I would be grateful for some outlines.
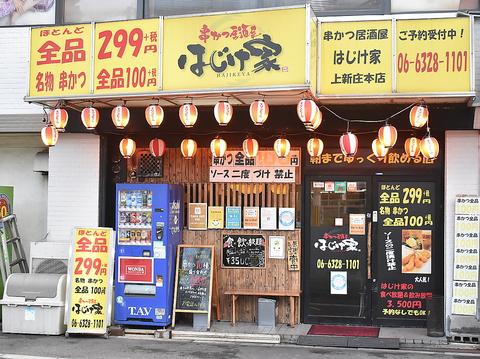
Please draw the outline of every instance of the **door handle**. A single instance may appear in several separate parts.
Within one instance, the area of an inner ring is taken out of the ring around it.
[[[367,278],[370,279],[371,279],[372,272],[371,269],[371,223],[369,220],[368,224],[367,235]]]

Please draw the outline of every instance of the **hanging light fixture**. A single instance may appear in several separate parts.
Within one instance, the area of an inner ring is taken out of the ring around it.
[[[433,160],[437,158],[439,153],[439,144],[437,140],[433,137],[430,136],[430,130],[428,126],[427,128],[427,133],[423,138],[420,143],[420,150],[422,154],[425,158]]]
[[[320,157],[323,151],[324,147],[323,141],[320,139],[315,137],[308,140],[307,145],[307,152],[309,153],[310,157]]]
[[[415,158],[419,155],[420,151],[420,144],[421,140],[415,137],[410,137],[406,139],[404,144],[405,152],[410,158]]]
[[[246,157],[249,158],[255,158],[257,155],[259,147],[258,142],[256,139],[252,138],[248,138],[243,141],[242,145],[243,151]]]
[[[263,100],[255,100],[250,106],[249,110],[251,119],[255,125],[263,125],[263,123],[267,120],[269,113],[269,107],[267,103]]]
[[[217,103],[214,108],[214,115],[216,120],[220,126],[227,126],[230,121],[232,117],[233,113],[233,106],[227,101],[223,100],[218,102]]]
[[[301,99],[297,105],[297,114],[299,118],[305,126],[306,126],[310,125],[313,121],[315,117],[317,112],[319,111],[318,107],[314,101],[309,99]]]
[[[385,147],[382,141],[377,138],[372,141],[372,146],[371,144],[373,154],[377,157],[378,160],[383,160],[383,159],[387,154],[389,149]]]
[[[221,138],[216,138],[211,141],[210,146],[211,152],[213,156],[217,158],[222,157],[224,156],[227,149],[227,145],[226,141]]]
[[[410,115],[409,115],[411,126],[416,129],[422,128],[428,121],[429,116],[429,112],[427,106],[422,104],[421,105],[413,106],[410,111]]]
[[[157,157],[162,157],[166,150],[166,145],[164,141],[161,139],[155,138],[150,141],[149,145],[149,149],[152,156]]]
[[[288,156],[290,149],[290,143],[288,139],[284,138],[278,138],[274,143],[274,150],[278,158],[285,158]]]
[[[309,131],[313,131],[317,129],[320,125],[322,122],[323,116],[321,111],[319,110],[318,110],[315,115],[315,116],[313,120],[310,124],[305,124],[306,129]]]
[[[119,145],[119,149],[123,157],[127,159],[132,157],[135,152],[136,148],[136,144],[135,141],[129,138],[125,138],[121,140]]]
[[[194,126],[197,120],[198,115],[198,111],[196,106],[192,103],[184,103],[179,109],[179,116],[181,121],[186,128],[190,128]]]
[[[384,126],[379,129],[378,134],[378,138],[387,149],[392,147],[395,145],[397,138],[397,131],[395,127],[387,123]]]
[[[358,147],[358,140],[357,136],[349,131],[349,122],[347,122],[347,132],[342,135],[339,140],[340,147],[342,152],[344,156],[348,157],[352,157],[356,154]]]
[[[81,113],[81,118],[83,125],[87,128],[85,129],[91,130],[95,129],[99,122],[99,115],[100,117],[99,111],[95,108],[94,108],[92,103],[92,106],[84,108]]]
[[[164,112],[162,107],[158,104],[150,104],[145,110],[145,117],[147,122],[150,126],[152,128],[157,128],[162,124],[164,117]]]
[[[50,124],[49,124],[41,129],[41,137],[42,141],[46,146],[51,147],[56,145],[58,138],[58,131],[55,127]]]
[[[130,117],[130,113],[128,108],[127,108],[124,103],[123,105],[119,105],[113,108],[111,114],[112,120],[116,128],[121,129],[123,129],[128,125]]]
[[[60,132],[64,132],[66,126],[68,122],[68,112],[63,108],[57,108],[49,112],[49,118],[50,124],[51,124]]]
[[[180,149],[182,154],[185,159],[192,159],[194,156],[196,152],[197,148],[197,143],[192,139],[185,139],[181,142]]]

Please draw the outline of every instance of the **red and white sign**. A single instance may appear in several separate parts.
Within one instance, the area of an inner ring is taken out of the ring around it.
[[[118,282],[125,283],[153,283],[154,276],[154,265],[153,258],[124,257],[123,257],[118,257]]]

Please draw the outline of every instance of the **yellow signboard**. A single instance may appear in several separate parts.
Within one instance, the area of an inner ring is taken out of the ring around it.
[[[470,47],[470,18],[407,20],[398,20],[396,27],[396,36],[397,56],[396,60],[397,92],[429,93],[434,92],[470,92],[470,70],[471,66]]]
[[[155,92],[160,86],[159,75],[160,31],[160,19],[155,19],[101,23],[96,23],[95,30],[94,93],[99,94],[126,93]]]
[[[391,21],[368,21],[366,22],[338,22],[321,24],[321,43],[320,94],[324,95],[341,94],[366,94],[387,93],[391,92],[392,86],[392,28]]]
[[[88,24],[80,24],[76,25],[31,28],[30,70],[29,85],[29,96],[57,97],[86,94],[90,92],[91,75],[90,71],[91,39],[92,26]]]
[[[105,334],[110,321],[111,303],[110,299],[111,295],[113,268],[113,231],[108,228],[75,228],[73,248],[70,259],[68,298],[68,312],[67,333],[82,333]]]
[[[164,47],[163,68],[164,84],[163,89],[168,91],[179,90],[238,88],[299,85],[306,84],[306,12],[306,8],[285,9],[178,18],[165,18],[164,23]]]

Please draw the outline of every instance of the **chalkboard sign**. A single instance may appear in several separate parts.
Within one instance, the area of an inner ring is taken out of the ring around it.
[[[201,246],[179,245],[177,249],[176,279],[175,286],[174,310],[173,319],[173,327],[175,324],[175,312],[183,312],[208,313],[208,323],[210,323],[210,314],[213,272],[214,261],[213,257],[214,251],[214,246]]]
[[[222,260],[222,267],[248,268],[260,268],[265,267],[265,255],[266,239],[261,235],[223,235]]]

